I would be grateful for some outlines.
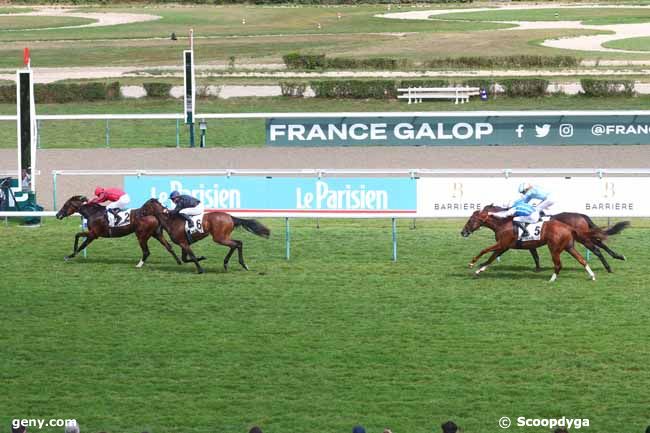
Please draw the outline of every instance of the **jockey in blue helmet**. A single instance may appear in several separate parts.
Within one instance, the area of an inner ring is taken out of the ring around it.
[[[518,192],[523,195],[522,201],[528,203],[532,200],[539,200],[539,202],[534,208],[541,213],[546,209],[554,204],[550,194],[539,187],[526,182],[524,182],[519,185]]]

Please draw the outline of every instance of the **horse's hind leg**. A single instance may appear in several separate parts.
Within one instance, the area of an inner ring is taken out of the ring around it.
[[[541,271],[539,255],[538,254],[537,249],[534,248],[529,250],[531,255],[532,256],[535,263],[535,272],[539,272]]]
[[[241,242],[236,240],[228,239],[218,239],[220,240],[215,239],[215,242],[230,248],[227,254],[224,259],[224,268],[227,272],[229,260],[237,249],[238,252],[241,245]],[[239,252],[239,260],[242,264],[242,256]],[[245,264],[242,265],[247,269],[248,269]]]
[[[595,244],[603,249],[610,255],[614,258],[620,260],[625,261],[626,257],[614,251],[609,247],[602,241],[598,240]]]
[[[586,247],[586,248],[599,258],[599,259],[607,271],[609,273],[613,272],[612,271],[611,267],[598,247],[594,245],[591,241],[587,241],[582,244]]]
[[[142,268],[150,254],[150,249],[149,251],[148,245],[147,238],[144,237],[140,238],[139,236],[138,241],[142,251],[142,257],[138,264],[137,263],[136,268]]]
[[[243,256],[243,242],[238,240],[236,240],[234,241],[238,243],[238,259],[240,264],[245,270],[249,270],[248,266],[245,264]]]
[[[575,248],[574,246],[566,247],[566,251],[574,257],[580,264],[584,266],[585,269],[589,275],[591,280],[595,280],[595,275],[591,269],[586,261]]]

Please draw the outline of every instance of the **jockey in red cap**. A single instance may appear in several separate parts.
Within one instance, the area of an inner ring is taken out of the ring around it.
[[[115,217],[115,225],[119,224],[120,220],[118,213],[121,209],[125,209],[130,203],[130,196],[118,188],[109,188],[97,187],[95,190],[95,197],[88,202],[88,204],[100,204],[106,202],[110,202],[106,207],[107,211],[110,211]]]

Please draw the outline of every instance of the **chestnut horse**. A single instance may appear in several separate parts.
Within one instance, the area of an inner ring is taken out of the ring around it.
[[[230,249],[223,261],[224,269],[227,270],[229,261],[236,249],[238,253],[239,264],[245,269],[249,270],[243,259],[243,241],[231,239],[231,234],[235,228],[240,226],[248,231],[265,238],[270,237],[270,230],[262,224],[255,220],[237,218],[223,212],[210,212],[203,215],[202,221],[203,233],[193,234],[191,241],[187,239],[185,228],[185,220],[178,216],[171,216],[167,208],[162,205],[157,199],[152,198],[147,201],[141,209],[144,215],[152,215],[159,219],[162,226],[168,233],[173,241],[182,248],[182,261],[187,262],[194,262],[199,274],[204,273],[204,269],[198,263],[206,257],[196,257],[189,245],[211,235],[214,242],[230,247]]]
[[[98,204],[87,204],[88,200],[83,196],[78,195],[70,198],[56,214],[56,218],[61,220],[75,213],[82,215],[88,222],[88,231],[76,233],[72,255],[63,257],[67,261],[74,257],[96,239],[101,237],[108,238],[121,237],[135,233],[142,250],[142,257],[136,267],[141,268],[149,256],[148,240],[153,237],[159,241],[174,258],[178,264],[182,263],[165,238],[159,223],[155,217],[142,214],[141,209],[133,209],[130,213],[130,221],[128,225],[114,228],[109,227],[105,207]],[[79,237],[85,237],[84,242],[79,246]]]
[[[560,221],[570,226],[576,233],[575,240],[582,244],[596,256],[597,256],[607,271],[610,273],[613,271],[600,249],[601,248],[614,258],[620,260],[626,260],[625,256],[613,251],[609,246],[604,243],[607,237],[618,234],[630,225],[629,221],[620,222],[607,229],[602,229],[595,224],[588,215],[579,213],[565,212],[550,216],[551,219]],[[529,250],[532,256],[536,266],[535,271],[541,271],[540,267],[539,256],[535,248]],[[506,210],[506,208],[495,206],[488,206],[485,209],[491,212],[496,212]]]
[[[543,226],[540,235],[540,240],[519,242],[517,238],[517,232],[512,222],[512,218],[499,218],[490,214],[494,208],[489,205],[480,211],[475,211],[469,219],[461,232],[462,236],[467,237],[481,227],[486,227],[494,231],[497,243],[481,251],[469,264],[470,268],[474,267],[479,258],[489,252],[493,252],[487,261],[479,265],[479,269],[475,272],[476,276],[485,271],[490,264],[499,256],[510,249],[533,249],[547,244],[550,251],[554,265],[554,272],[550,280],[551,282],[555,281],[562,267],[560,256],[563,251],[567,251],[571,255],[584,267],[591,279],[595,281],[595,275],[585,260],[575,248],[574,243],[575,230],[560,221],[554,220],[547,221]]]

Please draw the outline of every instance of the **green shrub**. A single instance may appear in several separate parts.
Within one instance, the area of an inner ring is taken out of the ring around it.
[[[325,67],[325,55],[321,54],[309,54],[291,53],[283,56],[283,60],[288,69],[304,69],[308,70],[321,69]]]
[[[399,82],[398,88],[419,87],[427,87],[431,88],[440,87],[448,87],[450,83],[446,80],[442,79],[412,79],[408,80],[403,80]]]
[[[119,83],[115,82],[109,84],[101,83],[92,83],[71,84],[58,83],[40,84],[35,84],[34,89],[36,103],[53,103],[84,102],[119,99],[120,95],[119,90]]]
[[[376,99],[387,99],[396,97],[396,86],[394,81],[388,80],[373,80],[369,81],[347,80],[328,80],[326,81],[311,81],[310,85],[316,97],[323,98],[342,98],[365,99],[369,98]]]
[[[322,54],[309,54],[291,53],[283,56],[283,60],[288,69],[310,70],[319,69],[343,69],[347,70],[362,69],[387,70],[394,70],[401,66],[405,66],[409,63],[405,60],[401,60],[390,58],[371,58],[359,59],[343,57],[335,57],[329,58]]]
[[[280,82],[281,91],[283,96],[292,97],[303,97],[306,89],[306,83],[296,82]]]
[[[464,56],[448,58],[440,58],[429,60],[424,63],[426,67],[437,69],[450,68],[482,68],[486,69],[499,68],[560,68],[575,67],[579,65],[581,59],[571,56],[562,55],[550,56],[526,55],[514,55],[510,56]]]
[[[630,80],[619,80],[597,79],[581,79],[580,81],[583,91],[586,96],[595,97],[618,96],[633,96],[634,92],[634,82]]]
[[[143,83],[143,87],[144,87],[148,97],[159,98],[165,98],[169,97],[172,86],[170,83],[154,82],[149,83]]]
[[[16,85],[2,85],[0,88],[0,103],[16,104]]]
[[[545,95],[549,84],[548,80],[534,78],[532,79],[510,79],[500,80],[499,82],[504,89],[505,94],[510,97],[540,97]]]

